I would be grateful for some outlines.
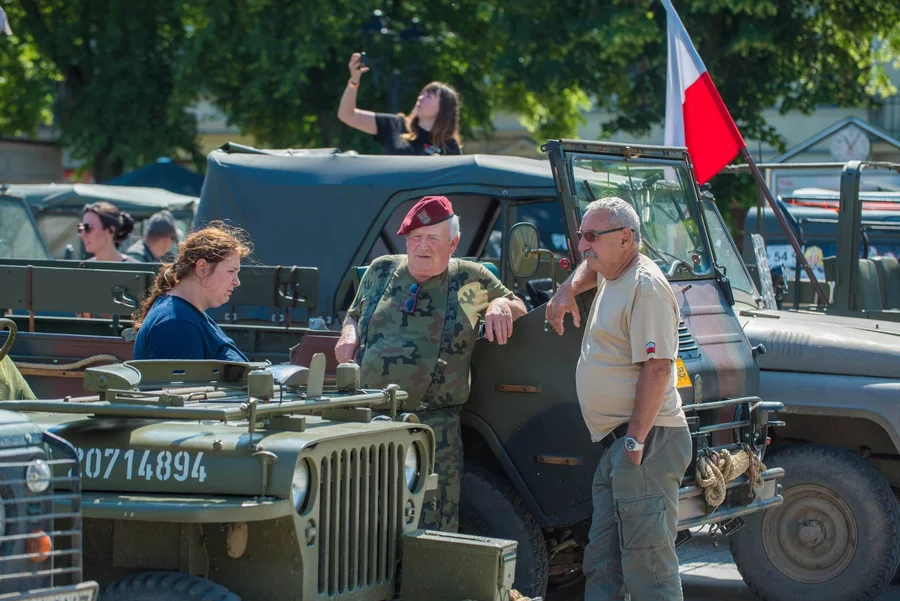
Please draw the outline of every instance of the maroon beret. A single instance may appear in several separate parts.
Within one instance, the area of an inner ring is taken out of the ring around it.
[[[449,200],[443,196],[426,196],[416,203],[407,214],[402,223],[397,235],[405,235],[410,231],[424,226],[433,225],[449,219],[453,216],[453,208]]]

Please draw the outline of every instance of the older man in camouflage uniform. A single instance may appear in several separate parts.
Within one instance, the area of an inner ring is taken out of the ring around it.
[[[362,385],[379,389],[390,383],[400,384],[419,404],[418,417],[434,430],[436,438],[435,470],[440,478],[434,506],[425,508],[419,525],[424,528],[455,532],[458,528],[458,512],[463,464],[460,428],[460,407],[467,399],[470,387],[469,368],[480,321],[484,318],[486,338],[504,345],[512,332],[513,321],[527,312],[524,304],[481,264],[450,258],[459,243],[459,221],[446,197],[425,197],[410,210],[397,234],[406,236],[407,254],[378,257],[368,268],[346,318],[341,337],[335,350],[338,361],[359,360]]]

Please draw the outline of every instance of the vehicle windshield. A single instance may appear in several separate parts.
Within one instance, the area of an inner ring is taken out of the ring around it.
[[[703,207],[716,261],[721,266],[725,268],[725,274],[728,278],[733,289],[742,291],[755,298],[759,295],[749,274],[738,253],[735,245],[720,214],[712,201],[704,200]]]
[[[573,156],[571,165],[575,182],[574,189],[583,215],[589,202],[608,197],[620,197],[633,205],[641,221],[642,252],[655,261],[670,277],[681,279],[708,276],[712,271],[712,264],[687,170],[680,166],[648,161],[614,161],[606,157]]]
[[[28,210],[20,199],[8,196],[0,196],[0,258],[27,259],[50,259],[33,221],[28,213]]]

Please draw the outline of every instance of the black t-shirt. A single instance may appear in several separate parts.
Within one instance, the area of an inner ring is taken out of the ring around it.
[[[460,155],[461,151],[456,141],[451,139],[444,141],[444,150],[431,145],[431,133],[418,127],[417,138],[411,141],[404,138],[403,134],[407,133],[406,120],[397,114],[376,113],[375,116],[377,132],[375,136],[376,141],[382,144],[385,154],[392,155]]]

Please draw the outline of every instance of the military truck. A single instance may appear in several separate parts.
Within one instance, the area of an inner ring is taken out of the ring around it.
[[[900,324],[812,311],[766,309],[749,270],[745,266],[711,197],[704,199],[706,218],[713,236],[717,261],[726,267],[735,295],[735,309],[751,344],[764,345],[768,352],[759,358],[761,373],[760,396],[784,404],[785,426],[774,431],[766,465],[784,467],[784,504],[760,516],[749,516],[746,527],[730,539],[733,554],[749,585],[761,599],[799,599],[811,591],[836,599],[874,599],[888,586],[900,560],[900,514],[895,496],[900,486],[900,420],[896,417],[900,395],[900,380],[892,367],[900,358]],[[786,595],[791,583],[804,583],[804,589],[795,596]]]
[[[532,304],[533,310],[517,322],[511,343],[501,347],[479,340],[473,357],[472,392],[462,416],[466,459],[460,524],[464,530],[518,541],[516,587],[526,594],[541,595],[549,586],[558,599],[579,589],[581,556],[591,517],[590,483],[601,452],[585,430],[574,390],[574,373],[582,332],[570,327],[562,338],[544,328],[544,276],[558,282],[567,275],[556,259],[565,258],[570,267],[579,260],[571,251],[582,209],[592,194],[619,193],[641,207],[649,253],[669,273],[685,318],[680,331],[679,384],[699,455],[747,444],[762,457],[768,437],[770,413],[779,407],[759,400],[757,350],[750,347],[731,308],[729,282],[710,255],[711,242],[699,209],[688,157],[684,150],[555,140],[547,145],[551,161],[477,155],[426,161],[429,157],[384,157],[333,154],[295,156],[278,151],[212,153],[198,219],[231,219],[249,230],[262,266],[248,266],[242,273],[244,299],[221,309],[223,327],[255,361],[281,347],[269,360],[286,361],[291,344],[300,363],[304,346],[332,349],[338,332],[309,328],[313,323],[336,328],[365,264],[374,257],[404,248],[396,227],[411,205],[424,194],[448,194],[462,218],[461,254],[482,261]],[[126,360],[130,342],[121,335],[128,327],[124,302],[141,296],[149,273],[141,266],[3,261],[0,275],[17,282],[16,293],[0,293],[0,306],[35,313],[15,317],[24,329],[17,359],[31,380],[66,381],[51,368],[109,351]],[[691,465],[681,488],[680,526],[685,540],[691,530],[710,523],[726,533],[741,525],[740,517],[782,502],[777,488],[782,469],[768,469],[762,474],[764,485],[753,494],[746,476],[729,483],[726,502],[711,513]],[[512,227],[523,215],[540,216],[537,224],[558,223],[563,237],[538,233],[531,246],[548,248],[532,275],[511,266],[530,263],[510,248]],[[113,318],[78,319],[40,314],[67,310],[113,314]],[[296,285],[306,270],[289,267],[294,259],[308,261],[317,279]],[[302,226],[319,236],[296,236]],[[81,369],[65,371],[75,383]],[[64,297],[52,294],[62,286],[69,291]],[[264,305],[263,320],[253,310]],[[586,315],[589,294],[581,300]]]
[[[506,599],[510,595],[515,563],[515,543],[481,538],[445,537],[416,529],[426,492],[435,488],[433,432],[402,409],[407,395],[394,384],[383,390],[362,390],[359,385],[359,368],[354,364],[339,366],[333,386],[325,386],[325,357],[316,354],[309,367],[214,361],[133,361],[86,369],[84,376],[85,396],[41,401],[6,401],[3,406],[28,414],[47,434],[75,444],[82,469],[85,572],[103,586],[101,600],[210,600],[415,599],[448,569],[458,576],[448,587],[466,598]],[[72,466],[56,466],[56,477],[78,480]],[[398,583],[400,559],[412,561],[417,569],[406,571]],[[426,553],[431,565],[417,565],[416,553]],[[472,560],[477,551],[485,561]]]
[[[192,221],[197,201],[196,197],[171,192],[158,188],[108,185],[104,184],[68,184],[53,183],[49,184],[5,184],[8,193],[24,198],[37,224],[42,238],[52,257],[61,258],[82,259],[87,257],[77,233],[77,225],[80,221],[84,205],[99,201],[106,201],[129,213],[135,220],[135,228],[131,237],[123,243],[122,249],[142,236],[146,220],[153,214],[164,209],[169,210],[181,228],[185,228]],[[29,258],[38,258],[37,254]]]
[[[94,601],[97,596],[97,582],[82,582],[82,539],[80,471],[75,449],[66,441],[51,433],[45,432],[22,414],[0,408],[0,600],[32,601]],[[0,349],[0,360],[4,359],[12,340],[12,336]],[[0,323],[0,328],[13,325],[9,323]]]
[[[24,196],[10,191],[8,186],[2,185],[0,189],[0,258],[49,259],[50,253],[42,237],[29,207]]]
[[[767,241],[767,253],[776,265],[784,263],[790,283],[786,308],[824,311],[829,314],[862,317],[900,322],[900,269],[897,262],[897,254],[900,247],[900,205],[896,201],[896,193],[864,191],[884,180],[884,175],[900,172],[900,163],[852,161],[841,166],[840,193],[830,194],[826,191],[802,194],[800,199],[784,198],[782,206],[787,207],[791,232],[802,244],[805,258],[810,261],[819,279],[823,282],[829,297],[824,303],[812,294],[810,281],[799,272],[799,258],[782,243],[786,233],[772,227],[770,210],[749,209],[745,228],[748,232],[762,231]],[[786,170],[814,171],[824,169],[827,165],[792,163],[761,166]],[[743,255],[755,276],[755,264],[749,235],[744,237]]]

